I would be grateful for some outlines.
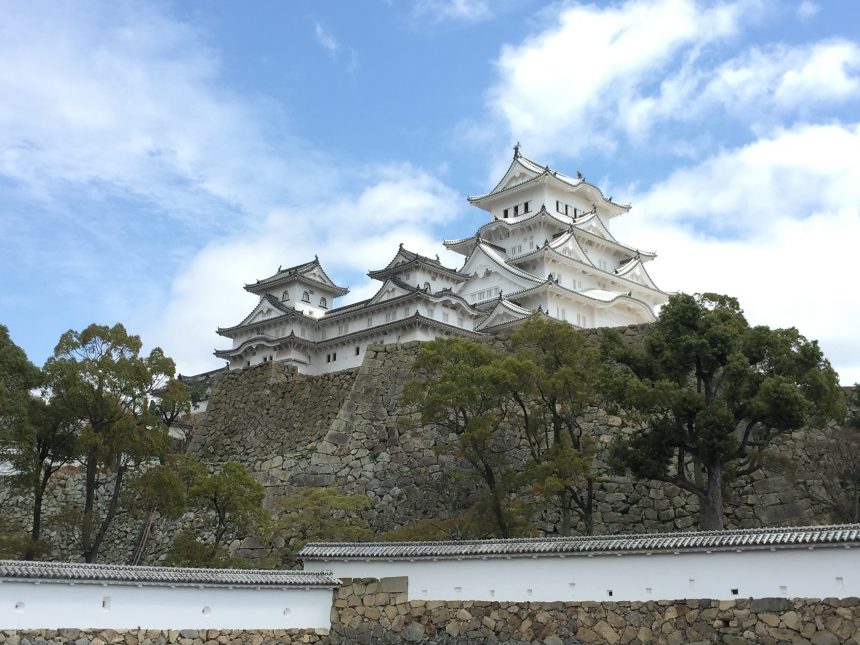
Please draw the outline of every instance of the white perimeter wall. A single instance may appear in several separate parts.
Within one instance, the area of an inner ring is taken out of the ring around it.
[[[324,588],[297,589],[243,589],[113,585],[40,583],[3,581],[0,585],[0,629],[101,628],[124,629],[140,627],[154,629],[196,629],[211,628],[256,629],[329,628],[332,590]]]
[[[813,550],[784,550],[646,555],[560,556],[421,561],[322,561],[305,559],[305,571],[331,570],[336,578],[408,576],[408,598],[436,600],[563,601],[651,600],[693,598],[729,599],[741,597],[860,597],[860,549],[820,548]]]

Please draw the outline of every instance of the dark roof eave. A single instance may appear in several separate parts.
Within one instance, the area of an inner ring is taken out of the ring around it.
[[[333,588],[340,585],[340,581],[329,574],[310,572],[232,569],[205,569],[53,562],[0,560],[0,580],[70,583],[113,584],[141,584],[161,586],[175,586],[188,585],[210,587],[314,587]]]
[[[810,527],[799,527],[605,536],[586,536],[543,538],[519,538],[504,540],[480,540],[432,542],[360,543],[311,543],[302,548],[298,555],[303,559],[318,560],[448,558],[481,558],[489,556],[521,556],[525,557],[567,555],[610,555],[768,549],[839,547],[860,546],[860,524],[848,524]]]

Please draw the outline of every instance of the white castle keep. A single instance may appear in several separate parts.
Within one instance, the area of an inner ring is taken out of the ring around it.
[[[466,257],[460,269],[443,266],[440,261],[401,248],[384,268],[368,273],[382,285],[372,298],[337,308],[334,301],[349,291],[330,280],[318,259],[279,271],[244,287],[261,299],[247,317],[235,326],[217,329],[219,334],[232,340],[232,348],[214,352],[236,369],[275,360],[294,364],[302,374],[321,374],[360,365],[368,345],[433,339],[444,336],[478,337],[512,328],[536,311],[581,328],[627,325],[654,321],[654,307],[663,304],[668,296],[653,283],[644,265],[656,256],[616,241],[606,224],[631,208],[618,204],[580,176],[573,179],[523,157],[516,145],[510,167],[490,193],[467,199],[472,205],[487,211],[491,218],[471,237],[443,242],[447,248]]]

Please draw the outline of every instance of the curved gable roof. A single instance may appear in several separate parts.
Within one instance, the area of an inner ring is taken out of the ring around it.
[[[485,257],[493,264],[501,269],[501,273],[520,280],[524,280],[530,283],[537,284],[542,283],[541,279],[517,267],[507,263],[505,259],[498,254],[493,248],[483,241],[478,241],[472,253],[466,260],[463,267],[460,272],[464,274],[468,274],[467,269],[479,253]]]
[[[382,280],[390,276],[406,270],[418,265],[423,265],[430,269],[447,275],[453,279],[465,279],[457,273],[456,269],[443,266],[437,255],[435,259],[430,258],[408,250],[401,243],[398,251],[389,263],[382,269],[369,271],[367,275],[374,279]]]
[[[335,284],[324,270],[317,257],[312,261],[284,269],[280,268],[275,274],[244,286],[245,290],[260,295],[267,290],[298,281],[321,287],[337,295],[344,295],[349,292],[349,289]]]

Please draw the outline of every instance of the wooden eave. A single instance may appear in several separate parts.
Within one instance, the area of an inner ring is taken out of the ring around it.
[[[545,290],[558,290],[569,296],[573,296],[574,299],[586,300],[590,303],[597,303],[598,308],[605,308],[611,306],[621,300],[628,300],[645,309],[653,319],[654,317],[653,309],[645,302],[636,298],[631,295],[619,292],[617,296],[609,300],[605,300],[589,296],[582,292],[572,290],[562,286],[553,281],[548,280],[537,286],[517,292],[506,294],[506,298],[513,300]]]
[[[252,329],[256,326],[263,325],[286,318],[302,317],[311,318],[292,307],[285,306],[278,300],[270,294],[265,294],[246,317],[241,322],[236,325],[224,328],[218,327],[215,333],[227,337],[233,337],[228,334],[241,329]],[[280,315],[261,321],[251,323],[250,320],[263,302],[266,302],[282,313]]]
[[[429,318],[417,312],[410,316],[328,339],[316,341],[305,339],[292,333],[282,337],[273,337],[265,335],[256,336],[248,339],[235,348],[224,350],[217,350],[213,353],[220,358],[230,358],[242,354],[249,346],[262,344],[271,347],[276,347],[286,344],[305,347],[311,349],[347,343],[360,337],[374,335],[380,332],[404,326],[419,324],[446,330],[468,338],[480,338],[483,334]]]
[[[269,279],[255,283],[245,285],[243,289],[257,295],[264,293],[270,289],[276,288],[296,282],[301,282],[309,286],[318,288],[327,292],[335,294],[335,296],[342,296],[349,293],[349,289],[345,287],[341,287],[333,283],[329,284],[301,274],[286,274],[275,279]]]
[[[368,276],[373,279],[380,280],[384,280],[390,276],[394,276],[405,271],[409,271],[418,266],[425,267],[428,271],[438,273],[457,281],[464,281],[468,279],[455,270],[420,256],[403,263],[392,266],[390,265],[383,269],[368,272]]]
[[[552,254],[565,261],[573,263],[580,267],[585,267],[591,273],[600,277],[623,281],[627,285],[636,290],[642,290],[663,296],[667,295],[655,286],[653,288],[634,281],[613,272],[611,273],[603,270],[591,264],[586,264],[581,261],[569,256],[564,255],[553,248],[549,247],[541,247],[540,251],[546,251],[547,254]]]

